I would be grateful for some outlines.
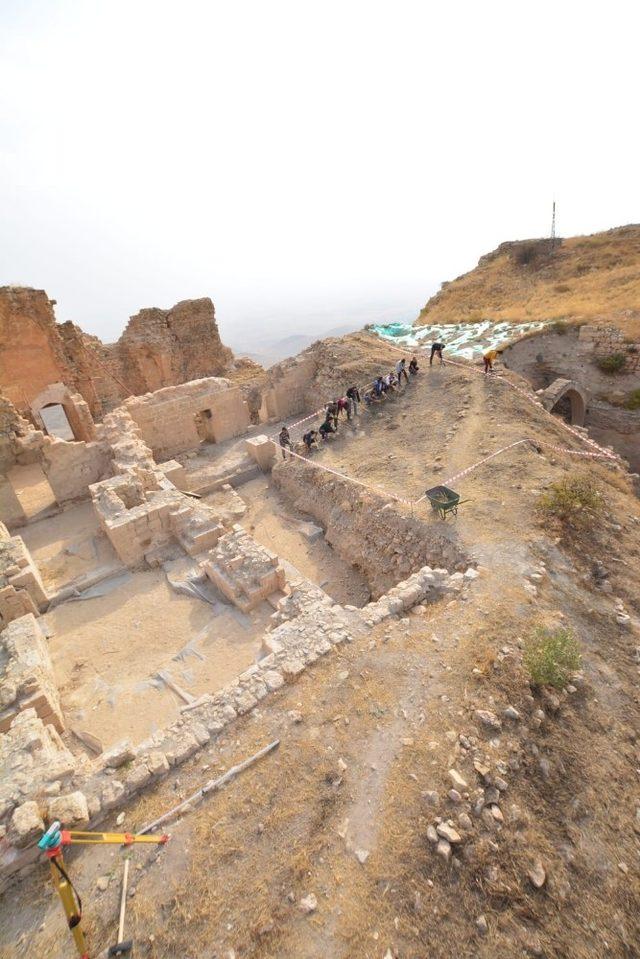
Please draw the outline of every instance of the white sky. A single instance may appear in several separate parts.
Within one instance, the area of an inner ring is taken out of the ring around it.
[[[211,295],[225,338],[235,341],[246,329],[270,323],[275,332],[314,326],[310,314],[326,313],[336,325],[356,311],[399,308],[412,318],[441,281],[465,271],[502,240],[547,234],[554,193],[558,203],[558,231],[565,236],[640,220],[637,56],[640,18],[637,2],[462,2],[326,0],[178,0],[0,0],[0,282],[43,287],[58,301],[58,320],[71,319],[108,341],[117,337],[130,315],[143,306],[168,306],[183,298]]]

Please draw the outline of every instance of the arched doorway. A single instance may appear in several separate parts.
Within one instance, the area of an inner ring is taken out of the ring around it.
[[[568,423],[581,426],[584,425],[586,410],[586,404],[581,394],[577,390],[569,389],[563,393],[552,407],[551,412],[561,415]]]

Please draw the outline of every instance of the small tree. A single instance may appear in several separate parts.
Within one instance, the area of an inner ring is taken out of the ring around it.
[[[563,628],[553,630],[540,628],[526,641],[523,658],[533,686],[551,686],[560,690],[566,685],[574,672],[581,667],[579,644],[569,629]]]

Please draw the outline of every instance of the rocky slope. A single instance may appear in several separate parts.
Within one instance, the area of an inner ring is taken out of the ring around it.
[[[548,240],[529,240],[503,243],[494,251],[482,257],[474,270],[442,285],[441,290],[429,300],[416,321],[416,325],[467,322],[486,318],[519,322],[550,319],[587,320],[591,322],[612,324],[634,338],[640,331],[640,225],[629,225],[589,236],[580,236],[556,241],[554,249]]]

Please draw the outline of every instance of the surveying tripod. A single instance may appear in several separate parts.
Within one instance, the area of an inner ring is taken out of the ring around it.
[[[75,944],[81,959],[89,959],[84,934],[81,923],[82,917],[82,902],[66,870],[61,847],[76,844],[116,844],[128,846],[134,843],[166,843],[170,837],[166,834],[160,836],[146,835],[137,835],[129,833],[106,833],[62,830],[60,822],[54,821],[38,842],[38,848],[44,851],[50,862],[52,880],[62,903]]]

